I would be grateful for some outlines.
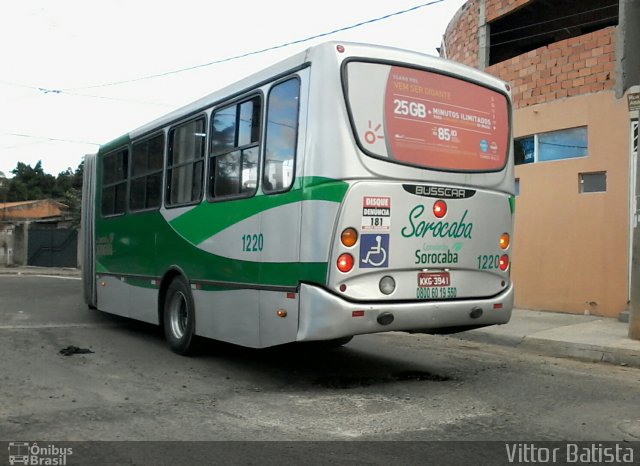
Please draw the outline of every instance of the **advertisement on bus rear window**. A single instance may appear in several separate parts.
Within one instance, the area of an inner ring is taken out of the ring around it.
[[[347,79],[348,99],[354,126],[361,146],[370,155],[403,164],[446,171],[498,171],[505,166],[508,148],[508,121],[507,98],[498,92],[460,79],[432,72],[390,65],[354,61],[347,64]]]

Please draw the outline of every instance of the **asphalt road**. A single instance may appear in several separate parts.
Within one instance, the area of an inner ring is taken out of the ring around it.
[[[344,461],[390,464],[390,456],[404,464],[412,464],[411,458],[425,458],[424,441],[640,441],[639,369],[601,364],[591,364],[539,356],[510,348],[465,341],[450,337],[394,333],[357,337],[344,348],[324,349],[308,345],[287,345],[261,351],[205,340],[194,357],[175,356],[166,346],[160,328],[87,309],[83,303],[80,280],[32,276],[0,276],[0,441],[132,441],[259,441],[377,441],[373,443],[335,443],[288,444],[289,453],[297,451],[297,445],[305,445],[301,461],[312,451],[327,464],[337,455]],[[256,448],[235,443],[217,455],[256,453]],[[88,349],[94,353],[63,356],[58,351],[71,345]],[[469,451],[468,446],[447,453],[451,464],[462,464],[457,457]],[[189,450],[200,459],[201,450],[195,446]],[[328,445],[341,445],[342,451],[334,452]],[[482,443],[469,444],[479,452]],[[261,453],[262,464],[269,455]],[[278,448],[276,443],[261,448]]]

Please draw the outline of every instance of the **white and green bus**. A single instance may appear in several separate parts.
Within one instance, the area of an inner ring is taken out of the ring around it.
[[[181,354],[189,352],[195,334],[257,349],[291,342],[320,341],[342,345],[355,335],[387,331],[447,333],[509,322],[514,293],[509,274],[514,203],[514,187],[509,86],[494,77],[456,63],[413,52],[372,45],[329,42],[311,48],[103,145],[95,156],[86,157],[84,196],[84,293],[87,304],[102,311],[163,325],[170,348]]]

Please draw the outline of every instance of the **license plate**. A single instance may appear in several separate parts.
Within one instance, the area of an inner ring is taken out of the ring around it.
[[[420,272],[417,277],[418,283],[418,288],[437,287],[446,287],[450,286],[450,276],[449,272]]]

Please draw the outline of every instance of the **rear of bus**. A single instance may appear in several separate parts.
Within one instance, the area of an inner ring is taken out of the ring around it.
[[[503,82],[476,70],[444,60],[399,50],[345,44],[333,47],[338,66],[343,118],[336,118],[336,125],[344,125],[345,134],[339,156],[322,174],[349,184],[336,216],[328,258],[327,284],[303,284],[301,288],[298,340],[318,340],[385,331],[448,333],[508,322],[513,304],[513,287],[510,277],[514,196],[509,89]],[[335,166],[344,172],[337,175]]]

